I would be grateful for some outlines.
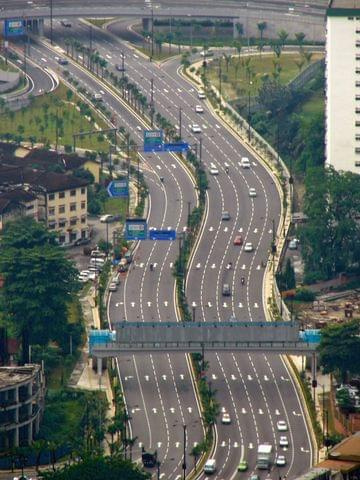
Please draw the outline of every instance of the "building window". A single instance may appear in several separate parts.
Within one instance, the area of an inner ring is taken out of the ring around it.
[[[81,190],[81,194],[85,194],[86,192],[86,191],[85,187],[82,187]]]
[[[360,87],[360,81],[356,81],[355,84],[356,87]]]
[[[55,215],[55,209],[54,207],[50,207],[48,212],[49,216],[51,216]]]
[[[54,222],[49,222],[48,227],[48,229],[53,230],[51,229],[55,229],[56,225],[56,223]]]
[[[65,198],[65,192],[59,192],[59,198]]]
[[[49,194],[49,198],[48,196],[49,200],[50,201],[55,199],[55,194],[53,194],[55,193]]]
[[[360,161],[358,160],[359,161],[355,161],[355,167],[360,167]]]
[[[66,225],[66,220],[60,220],[59,223],[59,228],[64,228]]]
[[[360,154],[360,147],[356,147],[358,148],[355,148],[355,152],[356,154]]]
[[[65,213],[65,205],[60,205],[59,208],[59,214]]]
[[[360,41],[356,41],[356,46],[357,48],[360,47]]]
[[[355,18],[353,17],[348,17],[348,20],[353,20]]]
[[[360,134],[356,134],[355,136],[355,140],[358,141],[360,141]]]
[[[30,210],[34,209],[34,205],[30,204],[32,205],[27,205],[26,208],[26,210]]]
[[[356,29],[356,34],[360,34],[360,29]]]
[[[76,211],[76,203],[71,203],[70,206],[70,211]]]
[[[355,121],[355,125],[356,127],[360,127],[360,121]]]
[[[59,237],[59,243],[61,244],[65,243],[65,237],[66,236],[62,235],[60,236]]]
[[[81,223],[84,224],[86,223],[86,216],[82,216],[81,219]]]
[[[70,196],[76,196],[76,190],[70,190]]]
[[[73,226],[77,224],[77,218],[75,217],[76,218],[71,218],[70,221],[70,225]]]
[[[86,203],[87,202],[83,201],[81,203],[81,209],[85,209],[86,207]]]
[[[355,100],[359,101],[360,99],[360,95],[356,95],[355,98]]]
[[[356,60],[360,60],[360,55],[358,54],[356,54]]]
[[[360,114],[360,108],[356,108],[355,111],[356,114]]]

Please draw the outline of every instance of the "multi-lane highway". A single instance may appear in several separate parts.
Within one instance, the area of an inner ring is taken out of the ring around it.
[[[197,93],[193,86],[178,74],[179,59],[170,60],[161,67],[144,59],[126,44],[122,44],[97,29],[93,36],[93,45],[107,61],[114,72],[122,51],[126,57],[126,74],[149,98],[151,78],[155,80],[155,108],[174,123],[178,124],[178,108],[183,107],[183,137],[193,144],[198,137],[191,132],[190,125],[197,122],[202,127],[203,161],[207,168],[213,163],[219,171],[219,175],[209,177],[206,218],[188,270],[186,292],[189,305],[195,305],[196,320],[228,320],[232,315],[239,319],[261,320],[266,319],[263,292],[264,270],[261,263],[266,262],[272,237],[273,219],[277,228],[280,216],[281,203],[274,179],[258,159],[228,129],[204,103],[204,114],[196,113]],[[249,475],[255,468],[256,446],[262,442],[270,442],[277,453],[281,451],[276,423],[279,419],[287,421],[289,446],[284,452],[288,464],[278,469],[274,467],[272,475],[294,477],[308,468],[312,461],[312,447],[301,404],[288,369],[280,356],[235,354],[207,355],[210,365],[209,376],[222,409],[229,413],[232,423],[228,425],[217,424],[217,441],[214,455],[218,464],[217,479],[241,478],[236,469],[241,458],[249,461]],[[137,437],[137,447],[158,448],[164,478],[175,479],[181,476],[183,424],[187,425],[187,454],[202,437],[202,427],[187,361],[185,355],[161,355],[127,356],[119,359],[121,377],[131,418],[132,437]],[[178,244],[142,242],[137,248],[133,266],[118,292],[111,296],[108,308],[109,320],[178,320],[175,304],[175,289],[171,269],[177,254]],[[175,157],[152,154],[144,158],[143,167],[150,193],[148,225],[163,228],[171,227],[180,232],[186,224],[188,203],[194,206],[196,202],[194,186],[188,172]],[[104,91],[103,100],[116,117],[116,122],[130,130],[139,144],[143,136],[135,127],[141,125],[141,121],[126,110],[119,99],[81,68],[70,63],[66,69],[91,92]],[[34,60],[57,69],[56,55],[46,46],[39,44],[32,48]],[[89,27],[79,23],[73,24],[71,35],[86,44]],[[245,252],[243,245],[233,245],[236,234],[254,245],[254,252]],[[63,29],[57,21],[54,25],[54,42],[64,45]],[[244,155],[250,159],[250,169],[243,169],[239,163]],[[230,285],[232,295],[224,298],[222,290],[224,282]],[[230,220],[222,221],[223,210],[230,212]],[[249,188],[255,188],[257,197],[249,197]],[[225,163],[229,164],[229,174],[225,173]],[[193,461],[187,457],[188,471]],[[154,271],[150,271],[149,264],[155,265]],[[232,270],[225,269],[230,261]]]

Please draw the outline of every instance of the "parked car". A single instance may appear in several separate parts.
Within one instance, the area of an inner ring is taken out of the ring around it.
[[[226,221],[230,220],[231,217],[229,212],[227,211],[222,211],[221,220]]]
[[[113,219],[113,215],[109,214],[105,214],[100,217],[100,222],[103,223],[110,223]]]
[[[204,111],[203,107],[200,105],[196,105],[195,108],[195,112],[198,113],[203,113]]]
[[[245,242],[244,251],[248,252],[252,252],[253,250],[253,246],[251,242],[247,242],[246,244]]]
[[[192,124],[191,127],[192,132],[195,133],[201,133],[201,129],[199,125],[197,124]]]
[[[113,292],[117,291],[117,284],[115,282],[111,282],[109,285],[109,291]]]

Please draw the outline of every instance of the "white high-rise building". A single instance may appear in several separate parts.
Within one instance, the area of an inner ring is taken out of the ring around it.
[[[332,166],[337,170],[350,171],[360,173],[360,0],[331,0],[327,12],[326,76],[326,164]]]

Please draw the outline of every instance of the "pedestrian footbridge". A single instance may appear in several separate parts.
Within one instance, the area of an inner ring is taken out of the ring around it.
[[[228,321],[226,322],[124,322],[116,323],[113,330],[95,330],[90,332],[89,339],[90,354],[98,358],[113,357],[126,353],[182,352],[187,353],[204,351],[225,352],[251,352],[311,355],[315,353],[320,340],[320,330],[310,330],[300,331],[298,322],[262,322]]]

